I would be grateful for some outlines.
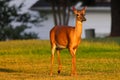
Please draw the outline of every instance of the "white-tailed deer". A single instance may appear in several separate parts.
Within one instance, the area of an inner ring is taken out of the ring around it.
[[[76,55],[75,57],[76,53],[76,50],[81,40],[82,26],[82,22],[87,20],[86,19],[84,16],[85,16],[86,7],[85,7],[81,10],[77,10],[73,7],[72,6],[73,11],[76,16],[76,23],[75,27],[69,26],[56,26],[51,29],[50,34],[51,52],[52,50],[51,61],[51,69],[50,74],[52,77],[52,71],[53,67],[54,57],[55,49],[58,55],[58,62],[59,64],[58,69],[58,73],[60,73],[62,66],[60,60],[60,50],[64,48],[68,48],[69,51],[72,57],[72,70],[71,75],[77,75],[76,68]]]

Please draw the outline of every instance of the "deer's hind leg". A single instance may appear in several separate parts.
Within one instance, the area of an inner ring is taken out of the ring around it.
[[[51,50],[51,65],[50,76],[52,76],[53,72],[52,74],[53,69],[54,57],[55,52],[56,48],[56,45],[52,45]]]
[[[58,74],[60,74],[62,67],[60,57],[60,50],[59,49],[55,50],[57,51],[58,59]]]

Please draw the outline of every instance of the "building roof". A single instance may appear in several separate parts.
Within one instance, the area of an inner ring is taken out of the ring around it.
[[[93,10],[94,11],[98,9],[99,11],[103,11],[102,10],[104,11],[108,10],[106,11],[110,11],[110,2],[106,2],[104,1],[100,0],[95,4],[97,5],[87,8],[89,12],[90,11]],[[40,0],[36,2],[31,8],[33,10],[38,10],[47,11],[45,10],[50,11],[52,10],[50,3],[49,3],[44,0]]]
[[[50,5],[50,3],[48,3],[44,0],[40,0],[36,2],[31,8],[33,10],[51,10]]]

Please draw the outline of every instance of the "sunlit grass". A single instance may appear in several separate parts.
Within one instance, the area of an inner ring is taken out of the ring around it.
[[[71,68],[71,56],[68,51],[69,50],[65,50],[61,51],[61,57],[63,66],[62,67],[62,71],[60,75],[57,74],[58,65],[57,60],[57,55],[55,55],[54,71],[52,72],[54,73],[52,77],[50,75],[49,77],[50,65],[50,55],[51,57],[50,48],[50,44],[48,40],[18,40],[12,41],[0,42],[0,80],[77,80],[119,80],[120,78],[120,38],[107,38],[103,39],[98,39],[82,40],[82,42],[78,49],[76,54],[77,60],[77,68],[78,76],[76,77],[72,77],[70,76]]]

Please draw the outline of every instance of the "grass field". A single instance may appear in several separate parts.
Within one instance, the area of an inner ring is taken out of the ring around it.
[[[82,40],[81,44],[78,49],[77,52],[77,68],[78,76],[76,77],[72,77],[70,76],[71,68],[71,56],[68,51],[69,50],[65,50],[61,51],[62,64],[62,71],[60,75],[57,74],[57,69],[58,65],[57,60],[57,55],[55,55],[54,71],[52,72],[54,73],[52,77],[50,75],[49,77],[50,67],[50,59],[51,55],[50,50],[50,45],[48,40],[18,40],[12,41],[0,42],[0,80],[120,80],[120,38],[106,38],[104,39],[96,39],[86,40]]]

